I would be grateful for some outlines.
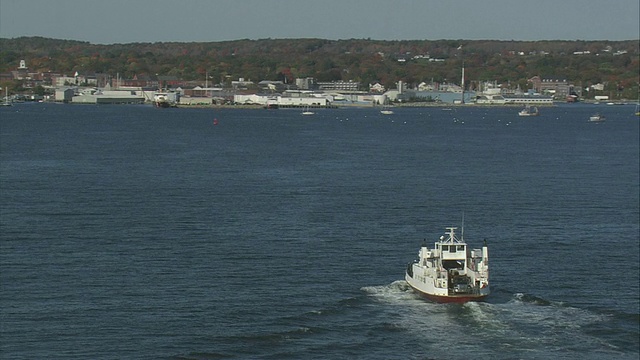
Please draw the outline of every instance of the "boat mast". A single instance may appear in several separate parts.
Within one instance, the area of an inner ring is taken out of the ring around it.
[[[462,214],[461,234],[461,237],[460,239],[463,243],[464,241],[464,211]]]
[[[464,70],[464,60],[462,60],[462,78],[461,82],[462,92],[461,104],[464,104],[465,102],[464,95],[465,91],[465,87]]]
[[[465,88],[464,63],[464,59],[463,54],[462,45],[461,45],[456,49],[460,51],[460,55],[462,63],[461,85],[462,91],[461,104],[464,104],[465,102],[464,96]]]
[[[455,243],[455,230],[458,228],[454,227],[447,227],[446,229],[450,231],[445,234],[449,235],[449,239],[447,239],[446,243],[451,243],[451,244]]]

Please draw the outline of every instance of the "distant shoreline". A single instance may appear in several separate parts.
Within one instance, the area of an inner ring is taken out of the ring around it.
[[[418,103],[407,103],[403,104],[392,105],[391,108],[452,108],[450,109],[465,107],[482,107],[486,108],[491,107],[515,107],[519,108],[523,106],[522,104],[477,104],[473,103],[467,104],[440,104]],[[204,105],[200,104],[196,105],[186,105],[178,105],[177,108],[208,108],[231,109],[254,109],[265,110],[265,107],[261,105]],[[376,106],[371,106],[356,104],[341,104],[336,106],[326,107],[314,107],[314,109],[341,109],[345,108],[354,109],[378,109],[382,107]],[[280,106],[280,109],[302,109],[305,107],[299,106]],[[541,107],[550,107],[557,106],[557,102],[552,104],[535,105]]]
[[[400,103],[390,106],[393,108],[435,108],[450,109],[475,107],[480,108],[495,108],[499,107],[516,108],[521,108],[524,104],[477,104],[473,103],[457,104],[435,103]],[[188,109],[186,108],[199,109],[223,109],[264,110],[278,110],[278,108],[272,109],[266,109],[264,105],[255,105],[239,104],[235,105],[203,104],[183,104],[174,108]],[[340,104],[328,107],[316,106],[313,109],[376,109],[381,109],[380,106],[357,104]],[[68,103],[48,101],[44,101],[43,104],[80,105],[84,106],[93,105],[109,106],[114,105],[129,105],[154,106],[150,103],[135,104],[131,103],[107,104],[83,103]],[[538,107],[554,107],[563,104],[569,104],[565,102],[558,101],[551,104],[534,104]],[[594,101],[582,101],[575,104],[582,104],[612,106],[611,104],[592,102]],[[619,102],[616,102],[612,105],[635,105],[636,101],[624,100]],[[303,109],[306,107],[300,106],[280,106],[279,109]],[[26,102],[16,102],[13,104],[28,103],[33,103],[28,101]]]

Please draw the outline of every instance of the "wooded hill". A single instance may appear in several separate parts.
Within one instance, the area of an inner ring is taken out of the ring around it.
[[[86,42],[35,37],[23,37],[11,39],[0,38],[0,72],[6,73],[16,69],[21,61],[25,59],[30,72],[51,72],[71,75],[77,72],[84,74],[102,73],[125,78],[144,75],[167,75],[189,80],[204,80],[208,73],[211,84],[244,78],[256,82],[263,80],[282,80],[292,84],[296,78],[313,77],[318,81],[349,80],[358,81],[364,86],[378,81],[388,88],[394,88],[399,79],[410,85],[422,82],[443,82],[460,83],[462,62],[464,61],[466,83],[472,86],[479,81],[495,81],[515,87],[528,88],[527,79],[537,75],[545,79],[565,79],[581,88],[600,83],[605,84],[605,94],[630,99],[637,99],[639,76],[639,40],[617,41],[525,41],[461,40],[385,41],[365,39],[331,40],[315,39],[271,39],[210,42],[168,43],[164,42],[99,45]]]

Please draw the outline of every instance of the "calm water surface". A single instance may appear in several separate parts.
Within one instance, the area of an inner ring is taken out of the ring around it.
[[[303,117],[298,110],[157,109],[146,106],[88,106],[24,104],[0,110],[0,359],[243,359],[469,359],[639,359],[639,273],[639,123],[632,106],[564,105],[543,109],[540,118],[518,118],[516,108],[397,109],[391,117],[370,109],[317,110],[315,117]],[[485,303],[439,305],[425,302],[411,292],[403,280],[404,265],[415,258],[423,237],[433,243],[448,226],[459,226],[464,212],[466,241],[478,248],[486,237],[490,247],[492,294]],[[598,110],[607,116],[606,123],[589,123],[587,117]]]

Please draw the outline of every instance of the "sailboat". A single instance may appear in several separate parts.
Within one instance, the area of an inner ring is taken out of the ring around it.
[[[385,102],[381,111],[379,112],[384,115],[390,115],[395,113],[390,109],[390,108],[386,99]]]
[[[9,101],[8,93],[8,89],[9,88],[5,87],[5,95],[4,100],[1,104],[0,102],[0,106],[12,106],[12,104],[10,100]]]
[[[315,113],[311,111],[310,111],[308,106],[306,106],[301,114],[304,115],[314,115]]]

